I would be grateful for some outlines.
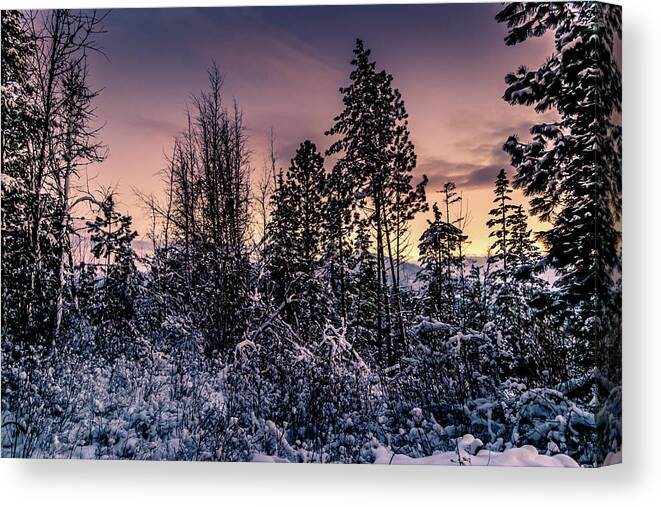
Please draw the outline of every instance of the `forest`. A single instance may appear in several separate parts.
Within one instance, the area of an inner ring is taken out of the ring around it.
[[[95,187],[84,175],[108,156],[95,104],[102,91],[91,86],[89,59],[102,51],[97,39],[105,32],[103,13],[70,10],[2,11],[2,457],[474,465],[598,466],[621,461],[621,75],[615,51],[621,37],[621,9],[611,4],[571,3],[504,3],[494,22],[506,27],[505,45],[514,46],[550,34],[555,48],[539,68],[518,67],[504,77],[502,100],[515,107],[553,114],[554,121],[537,122],[501,141],[512,166],[493,173],[492,209],[485,217],[491,248],[483,259],[466,254],[468,210],[456,181],[434,188],[418,168],[405,102],[393,76],[375,61],[366,42],[356,39],[346,84],[338,91],[342,107],[328,122],[329,149],[323,151],[304,138],[286,165],[276,159],[277,137],[271,136],[270,159],[258,174],[248,146],[250,132],[240,104],[224,92],[222,64],[209,63],[207,89],[180,100],[188,109],[164,163],[160,193],[137,190],[151,228],[136,232],[133,217],[120,211],[113,188]],[[421,237],[413,237],[410,222],[425,212],[431,216]],[[151,244],[146,253],[134,248],[138,236]],[[531,216],[545,224],[541,231],[530,229]]]

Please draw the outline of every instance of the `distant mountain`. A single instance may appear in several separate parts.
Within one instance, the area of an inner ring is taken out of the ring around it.
[[[413,261],[402,262],[400,266],[400,281],[402,286],[409,287],[413,289],[419,289],[421,284],[416,279],[422,268],[417,262]],[[467,256],[466,261],[467,266],[466,273],[467,273],[471,266],[474,265],[481,268],[485,268],[487,263],[487,256]],[[555,271],[548,269],[542,274],[542,278],[551,284],[553,284],[557,277]]]

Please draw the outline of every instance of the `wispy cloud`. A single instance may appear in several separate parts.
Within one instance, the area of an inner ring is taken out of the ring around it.
[[[459,188],[466,190],[491,187],[500,168],[505,167],[505,164],[495,164],[481,165],[468,162],[461,162],[457,163],[438,158],[438,159],[429,160],[418,166],[419,170],[428,176],[429,180],[429,186],[432,190],[436,190],[443,186],[446,182],[451,181],[455,182]]]
[[[180,126],[171,121],[157,118],[153,118],[138,116],[140,117],[130,118],[127,122],[129,125],[150,133],[165,134],[169,136],[176,135],[181,128]]]

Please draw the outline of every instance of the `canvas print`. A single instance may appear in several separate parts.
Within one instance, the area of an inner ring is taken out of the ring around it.
[[[471,4],[2,11],[2,302],[2,458],[232,461],[401,465],[598,467],[622,461],[621,335],[621,7],[599,2]]]

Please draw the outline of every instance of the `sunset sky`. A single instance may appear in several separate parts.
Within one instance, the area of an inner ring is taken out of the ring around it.
[[[551,39],[532,40],[515,47],[506,47],[503,41],[506,28],[493,20],[501,4],[448,4],[438,5],[172,9],[121,9],[112,11],[104,21],[108,33],[99,38],[109,60],[94,56],[90,73],[95,86],[104,88],[97,102],[99,119],[105,123],[101,137],[110,149],[108,160],[89,170],[99,184],[116,184],[122,205],[135,217],[135,226],[144,238],[148,225],[132,188],[155,194],[163,187],[158,175],[174,136],[184,127],[186,106],[191,96],[206,86],[206,68],[215,60],[225,77],[225,93],[228,100],[237,99],[245,115],[255,172],[261,170],[271,128],[275,129],[279,165],[286,166],[299,143],[307,138],[326,150],[331,140],[323,135],[342,108],[338,88],[347,84],[355,38],[361,38],[372,51],[372,58],[394,76],[394,85],[401,90],[410,118],[410,128],[418,159],[416,182],[424,172],[429,177],[428,198],[432,203],[445,180],[454,179],[471,211],[469,255],[484,255],[490,242],[485,224],[492,199],[491,188],[499,167],[510,168],[500,146],[512,132],[524,137],[535,115],[529,108],[508,106],[502,99],[505,74],[523,64],[537,67],[552,50]],[[416,243],[429,215],[417,218],[412,228]]]

